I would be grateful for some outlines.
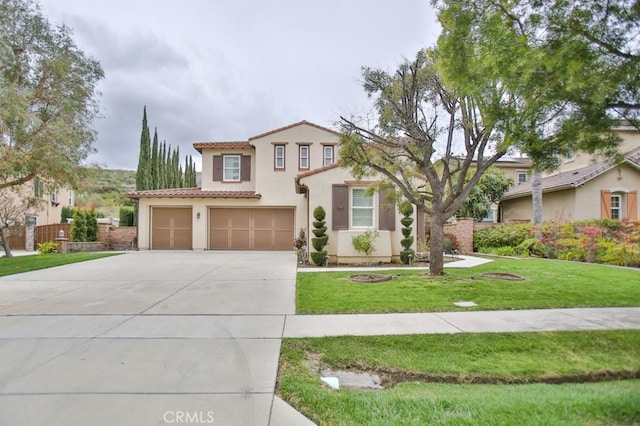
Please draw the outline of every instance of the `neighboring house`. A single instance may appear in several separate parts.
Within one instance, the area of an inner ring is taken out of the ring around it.
[[[62,208],[66,206],[73,207],[75,203],[75,196],[74,191],[69,188],[59,188],[55,186],[47,184],[38,178],[34,179],[22,185],[18,188],[7,188],[4,194],[9,194],[15,201],[16,205],[20,204],[20,199],[34,198],[40,201],[26,209],[22,218],[24,223],[28,225],[43,225],[56,224],[60,223]]]
[[[138,245],[140,249],[245,250],[293,250],[293,242],[301,228],[305,230],[310,251],[315,208],[320,205],[325,209],[329,240],[328,249],[330,261],[344,263],[361,261],[363,257],[352,248],[351,237],[370,229],[377,230],[381,236],[375,242],[376,249],[371,261],[390,261],[397,258],[401,249],[400,215],[395,205],[387,206],[381,194],[368,195],[366,187],[373,182],[358,181],[345,169],[337,166],[337,145],[340,134],[330,129],[305,121],[294,124],[252,137],[245,141],[194,143],[194,148],[202,154],[202,168],[201,187],[194,188],[138,191],[127,195],[139,200]]]
[[[30,183],[33,189],[33,195],[43,201],[39,203],[34,207],[26,210],[26,223],[33,225],[43,225],[56,224],[60,223],[62,211],[62,207],[74,207],[75,203],[75,194],[73,190],[69,188],[59,188],[45,184],[37,178]]]
[[[558,170],[543,176],[542,182],[543,220],[570,221],[599,218],[638,220],[638,188],[640,188],[640,132],[631,127],[619,127],[613,130],[623,138],[619,151],[624,155],[624,159],[620,164],[585,153],[572,153],[562,159]],[[531,193],[531,182],[528,181],[514,187],[504,195],[500,203],[501,217],[503,222],[530,221],[533,216]]]

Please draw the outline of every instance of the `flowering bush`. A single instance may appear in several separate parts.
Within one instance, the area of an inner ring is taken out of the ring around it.
[[[498,227],[485,229],[474,232],[474,244],[478,251],[489,253],[499,252],[504,253],[511,251],[504,247],[513,247],[515,253],[525,256],[536,256],[566,260],[609,264],[614,265],[640,267],[640,222],[633,222],[605,219],[596,219],[562,224],[553,221],[545,222],[537,228],[531,225],[505,225]],[[542,237],[539,241],[532,237],[538,230]]]

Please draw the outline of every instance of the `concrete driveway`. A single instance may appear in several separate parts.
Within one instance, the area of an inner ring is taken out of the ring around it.
[[[285,314],[295,313],[295,256],[290,252],[152,252],[131,253],[93,261],[0,278],[0,425],[151,425],[174,424],[269,425]]]

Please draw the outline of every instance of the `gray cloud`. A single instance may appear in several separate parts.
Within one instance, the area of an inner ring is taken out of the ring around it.
[[[393,70],[404,57],[410,57],[434,41],[438,30],[427,2],[423,0],[408,0],[401,2],[371,2],[367,0],[304,2],[289,0],[260,1],[252,0],[190,0],[177,6],[174,1],[158,0],[87,2],[80,0],[41,0],[45,13],[52,22],[69,24],[80,48],[101,62],[106,76],[100,86],[103,118],[95,123],[98,136],[95,146],[98,152],[90,159],[111,168],[136,169],[143,105],[147,106],[150,128],[157,127],[160,139],[180,148],[182,154],[198,156],[191,146],[194,141],[239,140],[304,119],[329,127],[342,114],[363,114],[370,104],[359,83],[361,65]]]

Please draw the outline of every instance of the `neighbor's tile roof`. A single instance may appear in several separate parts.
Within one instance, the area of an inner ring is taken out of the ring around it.
[[[604,172],[612,167],[610,164],[596,163],[586,167],[559,173],[558,174],[542,178],[542,192],[548,192],[576,187],[588,181]],[[516,198],[530,194],[532,191],[532,181],[530,180],[514,187],[504,194],[502,199]]]
[[[221,142],[197,142],[193,143],[193,147],[201,154],[203,149],[252,149],[255,147],[246,141],[223,141]]]
[[[200,188],[177,188],[173,189],[149,190],[130,192],[125,195],[130,198],[224,198],[247,199],[257,199],[261,198],[261,194],[251,191],[215,191],[203,190]]]
[[[298,122],[282,127],[260,134],[249,138],[249,141],[267,136],[276,133],[283,131],[302,125],[308,125],[316,128],[322,130],[332,133],[338,136],[341,134],[333,130],[313,123],[306,120],[303,120]]]
[[[553,175],[542,178],[542,192],[548,192],[578,187],[592,179],[613,168],[615,164],[611,162],[598,162],[582,168],[558,173]],[[529,180],[510,189],[502,198],[503,200],[526,196],[532,193],[532,182]],[[628,163],[640,169],[640,147],[626,153],[623,163]]]

